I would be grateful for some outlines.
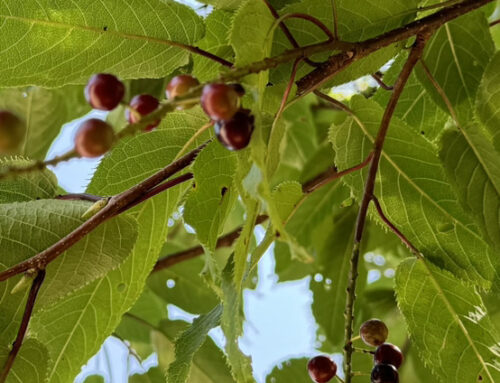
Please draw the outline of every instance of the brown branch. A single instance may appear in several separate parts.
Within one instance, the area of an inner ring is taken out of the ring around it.
[[[97,196],[91,194],[85,193],[78,193],[74,194],[71,194],[59,195],[55,197],[55,199],[62,200],[75,200],[86,201],[95,202],[99,201],[104,198],[103,197]]]
[[[204,250],[202,246],[198,246],[173,254],[172,254],[159,259],[153,268],[152,273],[157,272],[170,267],[181,262],[191,259],[204,254]],[[239,236],[243,227],[238,227],[238,228],[229,233],[222,236],[218,239],[216,245],[216,249],[224,247],[230,247]],[[262,223],[268,219],[268,215],[259,215],[256,220],[255,225]]]
[[[357,166],[356,166],[338,173],[335,169],[329,169],[312,180],[305,183],[302,188],[304,194],[309,194],[324,186],[330,182],[343,176],[358,170],[368,165],[370,162],[372,154],[370,154],[367,159]],[[196,257],[204,254],[204,250],[202,246],[197,246],[192,248],[173,254],[164,257],[158,260],[152,271],[152,273],[159,271],[172,266],[176,264]],[[216,248],[226,247],[230,247],[239,236],[243,227],[239,227],[233,231],[219,238],[216,244]],[[267,215],[259,215],[256,220],[255,226],[269,219]]]
[[[353,247],[350,263],[345,311],[345,336],[344,359],[344,369],[346,377],[346,383],[351,383],[352,377],[352,356],[353,348],[351,339],[353,332],[355,292],[358,273],[358,264],[359,262],[361,239],[362,241],[369,204],[373,197],[375,182],[383,147],[392,117],[402,92],[413,69],[421,57],[427,41],[431,35],[430,31],[425,31],[425,33],[418,35],[410,54],[394,86],[394,90],[386,107],[377,136],[375,140],[372,152],[373,156],[371,161],[357,218],[356,223]]]
[[[358,60],[365,57],[378,50],[397,42],[402,41],[426,31],[434,31],[446,23],[458,17],[474,10],[494,0],[466,0],[462,2],[442,9],[433,14],[410,23],[402,27],[390,31],[382,35],[358,43],[351,49],[344,49],[344,52],[339,53],[332,56],[324,63],[302,78],[297,83],[298,89],[296,94],[301,95],[311,92],[316,89],[353,63]]]
[[[28,327],[36,300],[39,291],[45,277],[45,270],[39,270],[35,278],[32,283],[21,322],[17,335],[7,359],[0,375],[0,383],[4,383],[6,380],[21,347]]]
[[[307,194],[311,193],[330,182],[336,179],[338,179],[346,175],[357,171],[362,169],[371,163],[373,153],[370,153],[366,159],[360,164],[345,170],[338,172],[332,169],[320,175],[311,181],[307,182],[303,185],[303,193]]]
[[[400,230],[392,223],[384,213],[382,208],[378,199],[375,195],[372,195],[372,200],[381,219],[388,227],[392,232],[396,234],[401,241],[408,247],[411,252],[417,256],[417,258],[421,258],[422,256],[418,250]]]
[[[190,165],[200,151],[208,143],[206,142],[200,146],[138,184],[131,188],[110,198],[106,206],[77,228],[54,244],[40,253],[0,273],[0,282],[30,269],[43,269],[66,250],[84,237],[104,222],[122,211],[128,206],[136,201],[145,195],[155,187],[166,179]]]
[[[233,67],[233,63],[228,61],[223,58],[195,46],[184,45],[183,48],[193,53],[200,55],[218,63],[224,66],[229,68]]]
[[[377,83],[381,88],[388,91],[392,91],[394,89],[393,86],[386,85],[382,78],[379,72],[376,73],[372,74],[371,76]]]
[[[493,21],[489,23],[489,26],[492,27],[496,25],[500,24],[500,19]]]
[[[317,90],[314,90],[313,93],[322,99],[328,102],[333,105],[336,109],[344,111],[350,115],[354,115],[353,111],[346,105],[339,101]]]

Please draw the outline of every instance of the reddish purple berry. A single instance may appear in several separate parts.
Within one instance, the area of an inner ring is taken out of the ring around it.
[[[321,355],[313,358],[309,360],[307,368],[308,368],[308,372],[312,380],[317,383],[327,383],[335,376],[337,371],[337,367],[336,363],[327,356]]]
[[[400,349],[396,346],[392,344],[388,343],[384,343],[377,348],[374,355],[374,360],[375,364],[388,364],[393,366],[398,369],[403,362],[404,358],[402,353]]]
[[[217,137],[224,146],[230,150],[241,150],[249,145],[254,127],[254,117],[250,115],[250,111],[242,109],[235,114],[229,121],[219,121],[215,124],[214,129]]]
[[[378,346],[384,343],[388,336],[388,329],[386,325],[381,321],[377,319],[370,319],[362,324],[360,328],[360,336],[364,343],[370,346]]]
[[[182,96],[189,92],[193,88],[199,85],[199,83],[197,79],[189,75],[179,75],[172,78],[168,84],[166,90],[166,95],[167,99],[171,100],[178,96]]]
[[[99,119],[89,119],[82,123],[75,137],[75,149],[80,156],[90,158],[101,156],[109,150],[113,144],[115,139],[114,132],[111,126],[105,122]]]
[[[238,93],[232,86],[224,84],[209,84],[204,87],[201,96],[201,105],[205,112],[212,120],[216,121],[223,120],[228,121],[235,115],[239,108],[240,101]]]
[[[371,376],[371,383],[399,383],[399,375],[397,369],[393,365],[385,364],[378,364],[372,369]]]
[[[130,102],[130,107],[136,111],[140,116],[145,116],[151,113],[157,109],[159,105],[159,100],[152,96],[147,94],[141,94],[141,95],[134,96]],[[135,123],[140,120],[139,116],[135,113],[133,113],[129,110],[127,110],[126,113],[129,123]],[[144,130],[146,131],[150,131],[159,125],[160,121],[158,120],[147,126]]]
[[[125,92],[125,88],[122,82],[113,75],[101,73],[92,76],[89,81],[85,89],[85,96],[89,104],[95,109],[109,111],[114,109],[123,99]]]

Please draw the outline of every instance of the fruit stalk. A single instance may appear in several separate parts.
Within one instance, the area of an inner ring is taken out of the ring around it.
[[[413,69],[422,56],[426,43],[431,36],[431,31],[424,30],[421,34],[418,35],[407,60],[394,86],[394,90],[385,110],[381,123],[372,151],[372,156],[361,203],[356,222],[355,234],[352,253],[350,263],[345,311],[345,336],[344,359],[344,367],[346,383],[351,383],[352,379],[352,358],[353,348],[352,344],[354,313],[354,304],[356,297],[355,293],[361,244],[369,205],[373,198],[376,177],[383,147],[387,133],[393,114],[403,90]]]

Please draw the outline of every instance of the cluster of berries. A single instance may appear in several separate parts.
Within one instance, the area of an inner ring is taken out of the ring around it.
[[[377,347],[374,353],[374,367],[371,373],[371,383],[399,383],[398,369],[403,362],[404,358],[402,353],[398,347],[389,343],[385,343],[388,336],[388,328],[383,322],[377,319],[372,319],[363,323],[360,329],[360,336],[364,343],[370,346]],[[336,375],[337,369],[336,363],[329,357],[324,355],[313,357],[308,363],[308,371],[312,380],[317,383],[327,383]]]
[[[240,108],[240,99],[244,93],[244,89],[238,84],[231,84],[215,83],[204,86],[201,95],[201,105],[206,114],[214,121],[215,132],[221,143],[231,150],[237,150],[245,148],[250,140],[254,125],[254,120],[249,110]],[[75,138],[75,149],[81,157],[97,157],[107,152],[115,142],[115,133],[110,125],[100,119],[88,119],[80,127]],[[125,93],[124,84],[113,75],[101,73],[91,77],[85,89],[85,95],[88,102],[94,109],[109,111],[117,107],[123,100]],[[127,118],[130,123],[138,123],[141,118],[155,111],[160,105],[160,100],[148,94],[141,94],[133,97],[128,106],[126,113]],[[166,88],[166,96],[169,101],[186,95],[201,84],[194,77],[187,75],[180,75],[171,79]],[[156,121],[146,127],[144,131],[152,131],[161,121]],[[191,105],[179,103],[178,109],[183,109]]]

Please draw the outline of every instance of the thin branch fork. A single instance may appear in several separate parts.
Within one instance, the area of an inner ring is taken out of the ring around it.
[[[46,274],[45,270],[39,270],[32,283],[27,300],[25,309],[19,329],[11,350],[6,360],[0,375],[0,383],[4,383],[5,382],[17,356],[19,352],[23,342],[32,314],[38,293],[44,280]]]
[[[341,49],[343,52],[333,55],[324,63],[302,78],[297,83],[297,95],[303,95],[316,89],[353,63],[358,60],[365,57],[378,50],[400,41],[406,40],[425,31],[434,31],[446,23],[493,1],[494,0],[466,0],[462,2],[442,9],[433,14],[410,23],[402,27],[390,31],[382,35],[357,43],[350,49]]]
[[[344,359],[344,369],[346,376],[346,383],[351,383],[352,379],[352,354],[353,350],[352,341],[354,314],[354,308],[356,284],[358,275],[358,265],[359,261],[361,240],[362,240],[369,205],[373,198],[376,177],[378,170],[383,147],[392,116],[409,77],[418,61],[420,60],[426,43],[431,36],[431,32],[427,30],[418,35],[408,58],[394,86],[394,90],[383,115],[379,131],[375,140],[372,152],[373,153],[361,203],[356,222],[353,249],[350,262],[350,270],[348,280],[347,294],[345,310],[345,336]]]
[[[199,152],[205,147],[207,143],[205,143],[200,146],[178,160],[173,162],[164,168],[140,183],[125,191],[110,198],[106,206],[85,222],[73,231],[45,250],[29,259],[11,267],[0,273],[0,281],[3,281],[14,276],[31,269],[39,270],[43,269],[65,251],[92,231],[104,222],[118,214],[152,190],[155,187],[166,179],[190,165],[196,157]]]

